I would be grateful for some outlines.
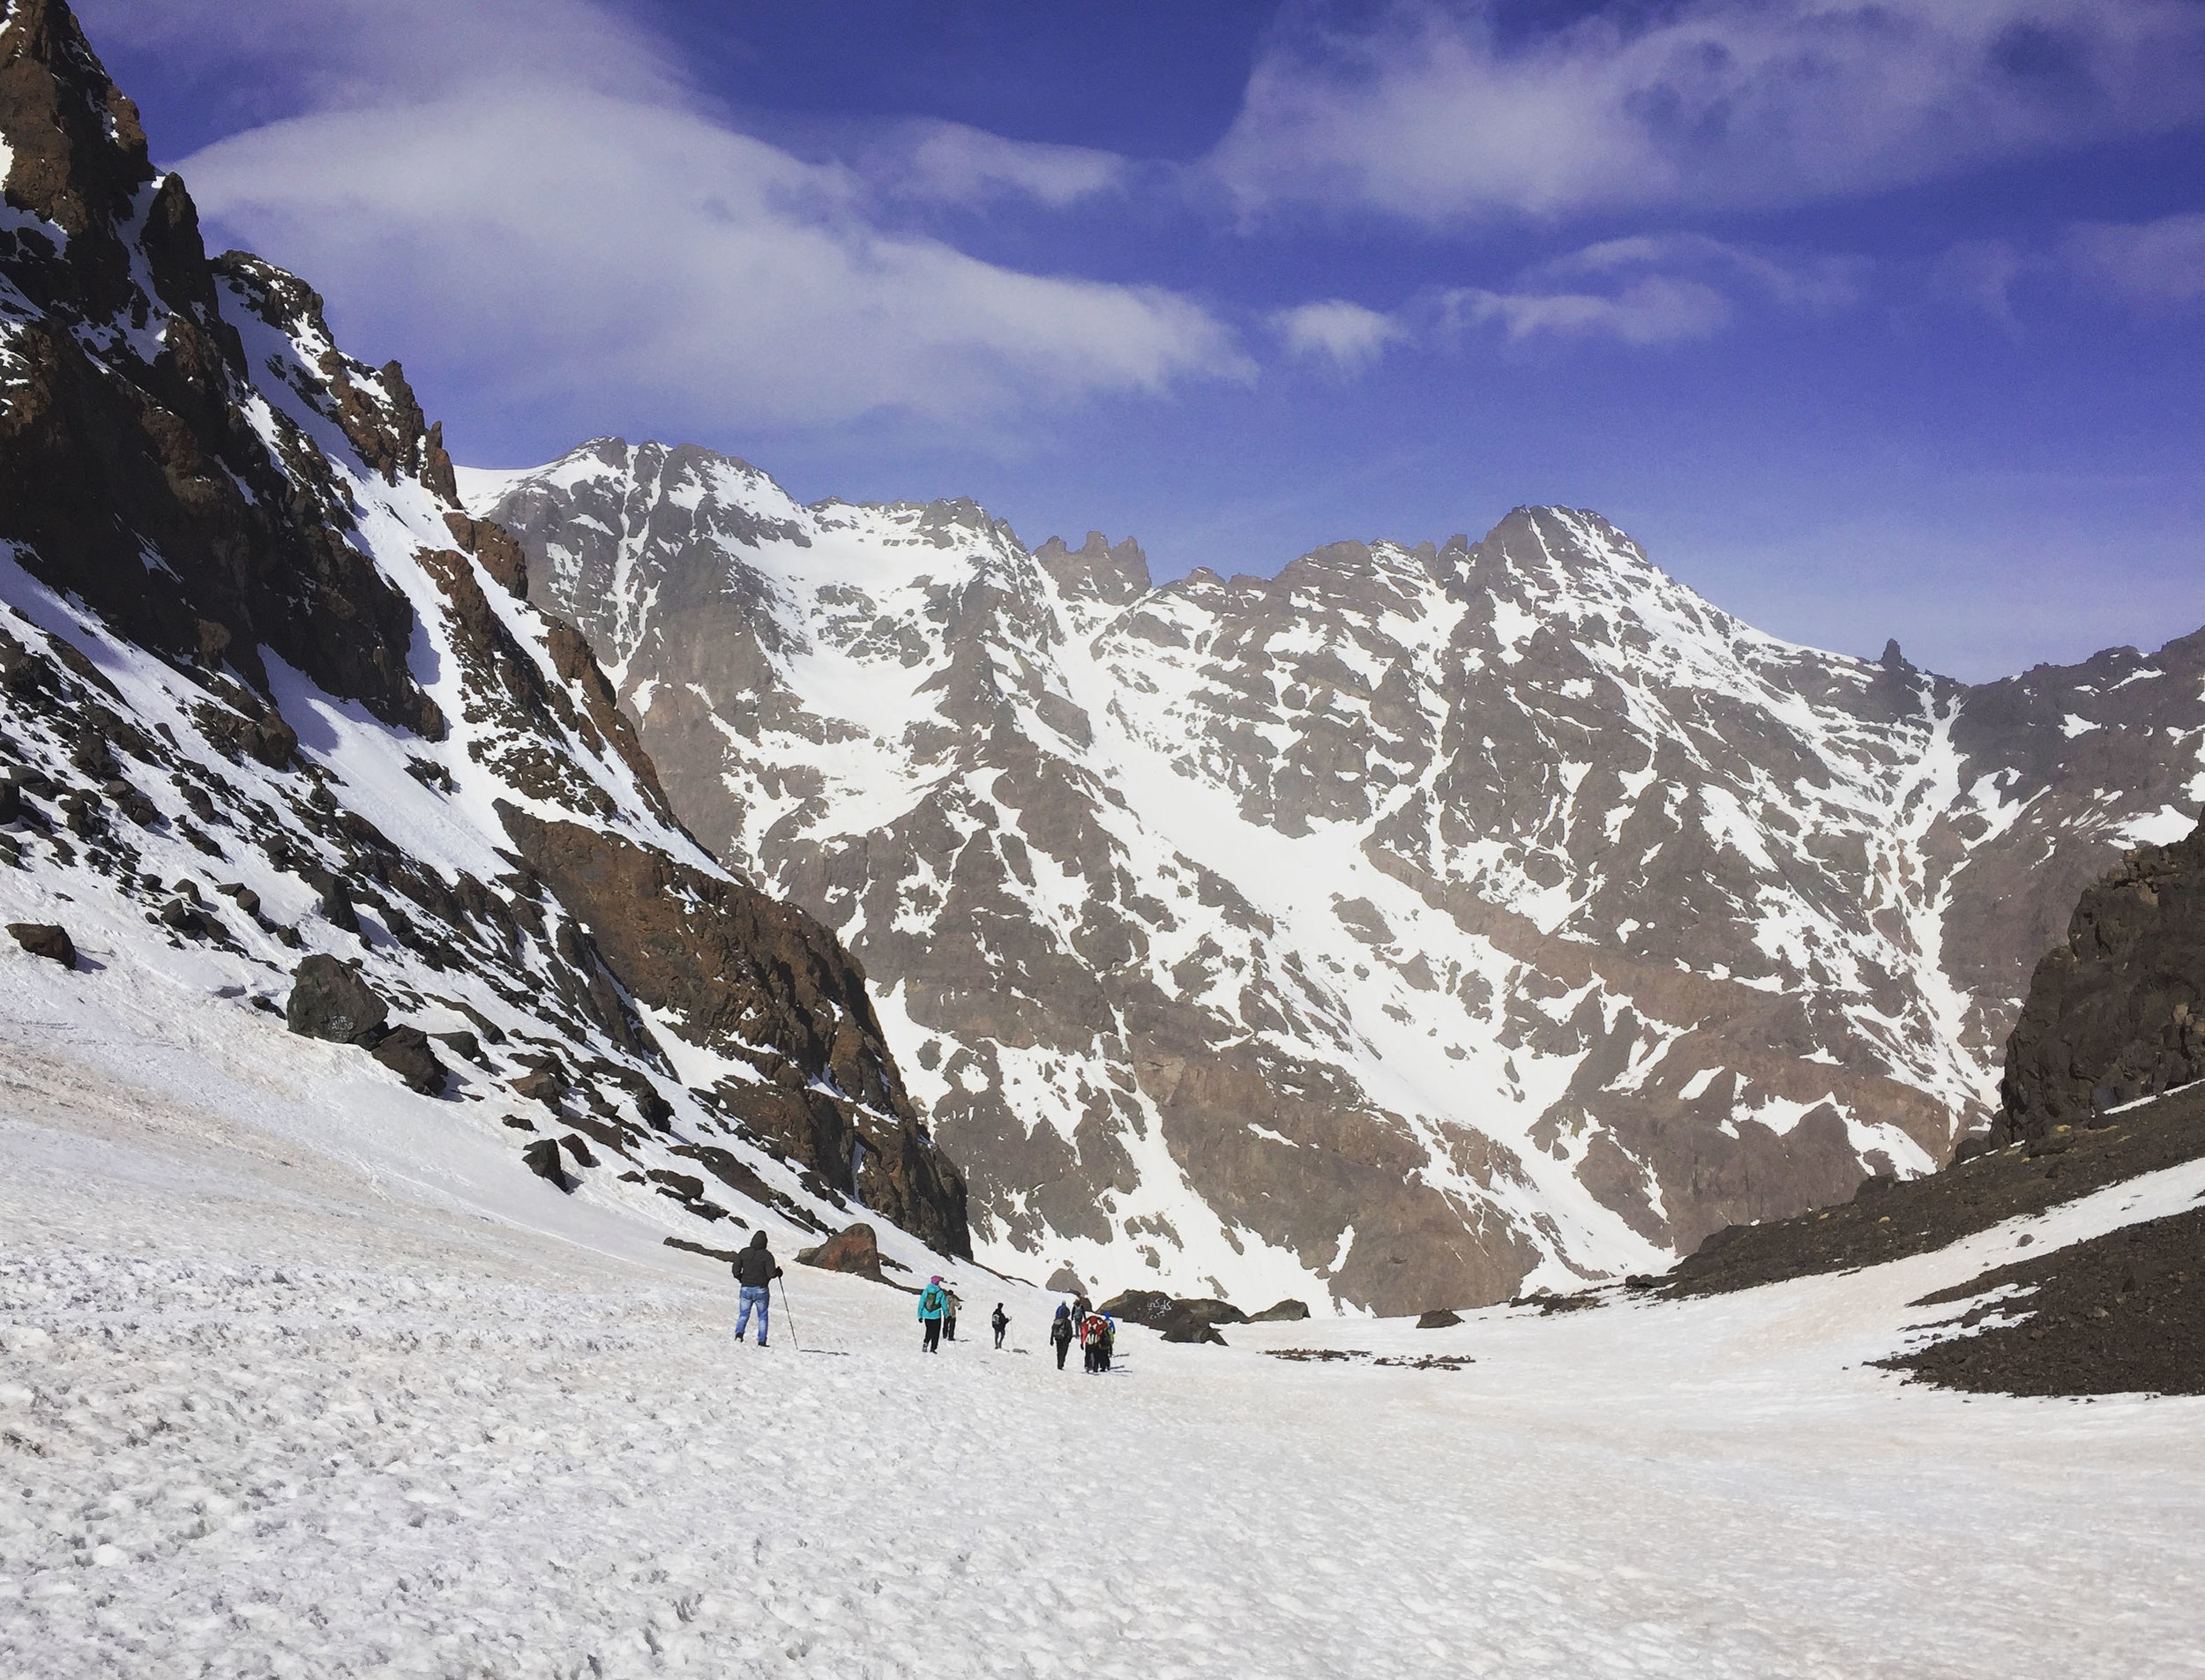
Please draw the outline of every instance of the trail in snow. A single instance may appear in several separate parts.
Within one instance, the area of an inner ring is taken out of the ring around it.
[[[1486,1312],[1446,1333],[1353,1319],[1234,1329],[1230,1349],[1168,1347],[1131,1328],[1111,1378],[1058,1372],[1040,1342],[1046,1298],[1005,1284],[1016,1350],[997,1355],[983,1335],[923,1358],[906,1295],[791,1267],[804,1335],[844,1359],[729,1346],[734,1290],[703,1261],[585,1246],[363,1176],[354,1164],[17,1045],[0,1125],[0,1675],[837,1676],[2179,1675],[2205,1669],[2197,1594],[2205,1479],[2193,1448],[2205,1401],[1968,1401],[1863,1369],[1921,1319],[1905,1303],[2010,1256],[2018,1231],[2001,1228],[1902,1266],[1708,1300],[1566,1315]],[[2100,1195],[2029,1224],[2037,1251],[2205,1189],[2205,1166]],[[1473,1355],[1456,1373],[1282,1363],[1258,1350],[1287,1345]],[[967,1282],[968,1320],[977,1329],[996,1294]]]

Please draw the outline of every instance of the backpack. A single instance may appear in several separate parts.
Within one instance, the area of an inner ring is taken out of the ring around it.
[[[1101,1345],[1106,1333],[1105,1324],[1100,1316],[1090,1314],[1081,1325],[1080,1339],[1082,1347],[1094,1347]]]

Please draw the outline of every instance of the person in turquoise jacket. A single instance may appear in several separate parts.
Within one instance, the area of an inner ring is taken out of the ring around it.
[[[923,1331],[923,1351],[931,1354],[938,1351],[944,1318],[948,1310],[948,1295],[939,1274],[932,1277],[919,1298],[917,1311]]]

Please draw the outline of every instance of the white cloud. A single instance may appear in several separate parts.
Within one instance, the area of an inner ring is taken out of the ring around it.
[[[1027,274],[974,259],[934,239],[883,232],[865,218],[863,183],[839,166],[813,164],[688,112],[541,83],[422,104],[315,114],[216,143],[181,166],[195,196],[213,218],[349,302],[352,320],[445,364],[483,368],[521,402],[577,388],[617,387],[675,429],[730,422],[815,424],[890,407],[941,418],[995,414],[1030,400],[1100,390],[1160,392],[1178,377],[1245,371],[1228,332],[1201,306],[1162,290]]]
[[[1275,312],[1270,321],[1289,353],[1298,359],[1325,358],[1340,372],[1357,372],[1378,358],[1389,344],[1407,340],[1408,331],[1395,317],[1350,302],[1338,299],[1307,303]]]
[[[1554,291],[1499,293],[1477,288],[1462,288],[1445,294],[1444,302],[1452,321],[1472,324],[1498,323],[1512,342],[1544,334],[1563,337],[1608,337],[1635,345],[1655,345],[1710,336],[1730,319],[1730,302],[1713,287],[1695,280],[1653,275],[1635,280],[1615,294]]]
[[[1051,208],[1062,208],[1088,197],[1124,190],[1129,171],[1125,160],[1110,153],[1081,147],[1013,141],[960,123],[930,123],[906,126],[893,134],[891,145],[876,149],[868,173],[887,194],[915,199],[975,204],[1010,196],[1026,197]]]
[[[1495,0],[1401,0],[1377,10],[1305,4],[1289,11],[1258,62],[1236,123],[1210,164],[1251,211],[1281,200],[1372,210],[1438,226],[1502,213],[1553,215],[1589,209],[1659,205],[1766,207],[1932,178],[1973,164],[2112,136],[2164,131],[2205,116],[2205,8],[2190,0],[1696,0],[1656,6],[1611,4],[1560,28],[1521,37]]]
[[[886,410],[987,429],[1023,409],[1096,392],[1162,392],[1189,377],[1245,377],[1252,368],[1229,329],[1201,303],[1162,288],[1031,273],[975,258],[923,231],[892,225],[893,200],[977,202],[1011,193],[1057,205],[1113,184],[1111,161],[1076,148],[1024,146],[946,124],[907,124],[853,166],[807,160],[743,132],[688,88],[653,39],[591,0],[333,0],[313,9],[268,0],[94,0],[108,30],[138,45],[204,56],[217,74],[259,63],[305,108],[211,145],[178,166],[207,220],[323,289],[349,337],[464,376],[505,402],[647,414],[666,431],[722,433],[731,425],[831,423]]]
[[[2048,287],[2120,302],[2146,317],[2180,312],[2205,303],[2205,213],[2192,211],[2141,223],[2081,222],[2071,224],[2058,239],[2032,250],[2005,240],[1963,241],[1945,251],[1932,268],[1933,289],[1979,309],[2013,331],[2022,329],[2022,310],[2017,302]]]
[[[1450,328],[1497,324],[1512,342],[1541,336],[1611,339],[1648,347],[1709,337],[1729,324],[1745,297],[1794,313],[1827,314],[1851,306],[1862,296],[1867,265],[1858,258],[1824,255],[1799,257],[1753,249],[1689,234],[1654,234],[1603,241],[1536,265],[1519,276],[1509,290],[1461,287],[1441,295],[1442,318]]]
[[[2205,213],[2189,213],[2171,215],[2146,224],[2081,223],[2069,230],[2059,255],[2071,274],[2135,305],[2154,311],[2205,302]]]

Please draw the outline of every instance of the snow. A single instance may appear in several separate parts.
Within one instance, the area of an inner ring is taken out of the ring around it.
[[[1866,1369],[1931,1318],[1906,1303],[2006,1261],[2192,1204],[2205,1187],[2205,1162],[2171,1169],[1895,1266],[1684,1303],[1633,1302],[1552,1318],[1501,1308],[1429,1333],[1393,1319],[1232,1327],[1228,1348],[1172,1347],[1129,1326],[1110,1378],[1058,1372],[1040,1341],[1049,1302],[1035,1290],[960,1272],[968,1338],[921,1355],[908,1295],[795,1266],[766,1350],[729,1346],[734,1293],[719,1267],[656,1248],[654,1232],[460,1161],[441,1184],[381,1174],[312,1123],[272,1131],[269,1109],[181,1096],[12,1012],[0,1026],[9,1089],[0,1139],[0,1676],[57,1680],[110,1675],[879,1676],[1967,1676],[2176,1675],[2205,1666],[2194,1600],[2195,1536],[2205,1525],[2204,1401],[2115,1397],[2092,1405],[1947,1394]],[[1314,1347],[1368,1355],[1469,1355],[1459,1371],[1272,1361],[1262,1349]],[[998,1298],[1013,1315],[1008,1352],[989,1347],[984,1316]]]
[[[2190,836],[2198,827],[2199,819],[2196,814],[2170,803],[2158,810],[2129,819],[2117,831],[2124,846],[2150,845],[2171,845]]]

